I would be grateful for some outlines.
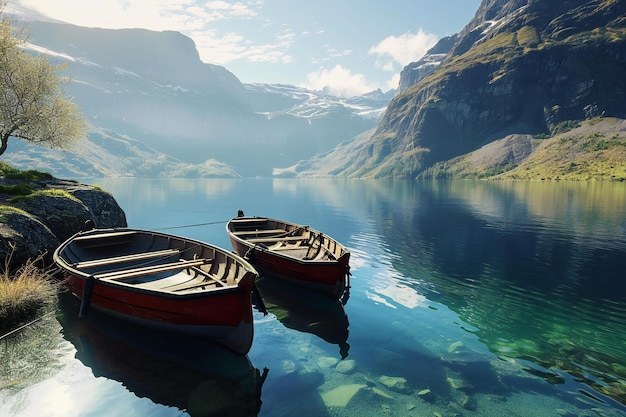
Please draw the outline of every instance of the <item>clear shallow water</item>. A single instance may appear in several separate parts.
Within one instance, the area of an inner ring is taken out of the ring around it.
[[[130,227],[166,230],[229,248],[224,222],[242,208],[250,215],[266,215],[306,223],[342,241],[352,250],[352,290],[346,307],[293,290],[281,291],[266,281],[260,286],[271,315],[255,314],[255,342],[245,358],[194,341],[162,338],[102,320],[76,320],[77,306],[70,299],[63,302],[58,313],[0,342],[0,415],[100,416],[117,415],[254,415],[261,400],[259,416],[461,416],[626,416],[626,221],[626,188],[623,184],[342,181],[310,180],[179,180],[99,179],[90,181],[112,192],[126,213]],[[255,390],[264,368],[270,369],[259,393]]]

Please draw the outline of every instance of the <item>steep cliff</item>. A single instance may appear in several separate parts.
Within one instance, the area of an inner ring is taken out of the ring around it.
[[[626,2],[619,0],[576,0],[565,2],[557,0],[484,0],[471,22],[460,32],[445,58],[434,70],[407,88],[408,81],[399,83],[406,89],[395,97],[367,145],[361,144],[349,160],[354,163],[334,167],[333,172],[355,177],[391,177],[414,178],[436,163],[470,153],[495,140],[514,134],[545,138],[558,131],[560,126],[567,121],[601,116],[626,117]],[[410,73],[406,68],[403,76],[408,77]]]

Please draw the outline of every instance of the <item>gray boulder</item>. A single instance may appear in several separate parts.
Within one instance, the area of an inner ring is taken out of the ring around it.
[[[30,258],[34,259],[43,254],[46,262],[51,262],[51,255],[59,244],[59,240],[51,231],[48,227],[31,215],[25,212],[6,206],[0,206],[0,256],[2,263],[1,265],[3,269],[8,265],[12,269],[24,264]]]
[[[11,254],[10,268],[14,268],[21,265],[28,259],[44,254],[45,263],[51,263],[52,254],[58,245],[74,234],[82,230],[88,222],[100,228],[127,227],[125,214],[111,194],[101,189],[74,181],[51,179],[27,182],[36,191],[26,196],[15,197],[0,194],[0,259],[5,259]],[[15,180],[0,179],[0,185],[8,186],[17,184]]]

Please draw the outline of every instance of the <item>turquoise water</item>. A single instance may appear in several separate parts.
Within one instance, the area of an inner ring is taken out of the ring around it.
[[[163,230],[229,247],[224,222],[242,208],[249,215],[265,215],[307,224],[338,239],[351,249],[352,286],[346,306],[262,279],[259,287],[271,314],[255,313],[255,340],[249,355],[241,357],[204,342],[155,335],[103,317],[76,318],[78,307],[72,298],[61,297],[58,313],[0,341],[0,416],[106,416],[113,415],[160,416],[200,415],[326,416],[626,416],[626,185],[593,183],[510,183],[300,180],[186,180],[96,179],[88,181],[111,191],[125,211],[131,227]]]

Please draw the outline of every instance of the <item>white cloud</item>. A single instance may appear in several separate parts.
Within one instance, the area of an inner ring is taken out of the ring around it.
[[[392,77],[386,84],[386,88],[382,90],[388,91],[392,89],[397,89],[399,85],[400,79],[400,73],[395,73]]]
[[[307,76],[308,83],[305,87],[314,90],[323,91],[329,94],[342,97],[350,97],[360,95],[376,89],[377,87],[368,83],[363,74],[354,74],[348,69],[344,68],[340,65],[336,65],[333,69],[322,69],[316,72],[310,73]]]
[[[415,34],[409,33],[399,36],[389,36],[370,49],[367,53],[377,56],[377,65],[381,68],[387,71],[397,71],[398,68],[402,68],[409,63],[419,60],[438,40],[437,35],[426,33],[421,29]]]
[[[293,42],[294,35],[288,32],[284,32],[276,35],[276,39],[274,43],[261,44],[256,44],[237,33],[233,32],[220,35],[215,30],[204,30],[202,31],[193,32],[189,35],[194,39],[201,58],[204,62],[220,65],[225,65],[236,60],[246,60],[250,62],[279,63],[287,63],[292,62],[293,58],[287,53]]]
[[[238,2],[234,4],[231,4],[224,1],[209,1],[204,5],[212,12],[209,14],[217,18],[214,20],[219,20],[233,18],[249,18],[257,15],[257,13],[252,10],[242,3]]]

